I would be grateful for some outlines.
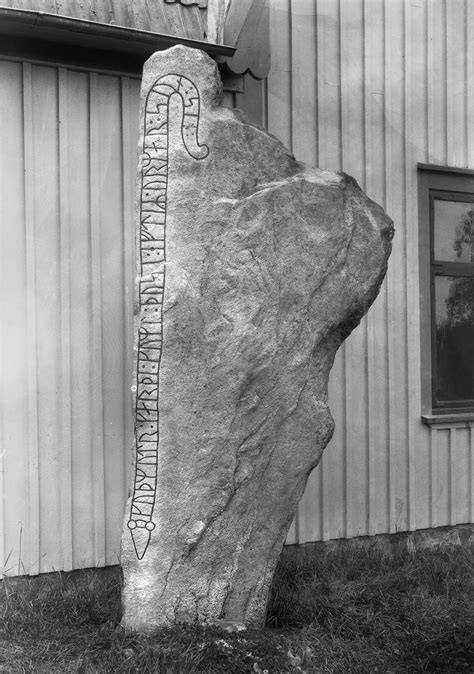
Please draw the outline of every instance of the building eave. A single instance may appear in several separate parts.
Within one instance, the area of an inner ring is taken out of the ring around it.
[[[231,57],[235,51],[234,47],[182,37],[92,21],[37,11],[0,7],[0,35],[11,38],[40,40],[49,44],[67,45],[68,47],[89,48],[94,50],[109,51],[146,59],[155,51],[168,48],[176,44],[181,44],[202,50],[214,56],[224,56]]]

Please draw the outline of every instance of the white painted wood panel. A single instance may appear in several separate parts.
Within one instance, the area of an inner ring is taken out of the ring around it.
[[[61,67],[58,71],[58,123],[59,203],[59,234],[60,315],[60,385],[59,389],[60,403],[60,456],[58,460],[60,493],[62,568],[72,568],[72,545],[73,531],[72,508],[72,408],[71,355],[71,285],[70,262],[71,255],[70,232],[71,195],[69,188],[69,173],[70,161],[68,149],[69,133],[67,70]]]
[[[8,574],[41,572],[117,563],[126,490],[130,470],[132,425],[129,396],[132,333],[133,231],[132,217],[138,124],[139,80],[47,65],[0,60],[0,108],[1,246],[0,257],[2,322],[0,356],[2,402],[1,451],[0,571]]]
[[[413,3],[405,15],[408,49],[406,58],[410,58],[410,65],[405,82],[406,97],[405,102],[407,134],[405,140],[405,171],[406,193],[407,241],[406,253],[407,261],[407,345],[408,369],[407,373],[408,397],[408,523],[410,530],[429,527],[429,484],[427,478],[429,459],[429,432],[420,422],[421,407],[420,354],[419,275],[418,252],[419,248],[418,233],[418,218],[416,162],[428,162],[429,143],[428,98],[429,87],[428,66],[428,47],[430,35],[428,28],[429,10],[428,3]]]
[[[368,463],[367,445],[368,441],[367,408],[368,400],[368,386],[367,357],[361,354],[367,354],[367,321],[365,317],[345,345],[345,389],[354,391],[353,395],[345,398],[345,417],[343,421],[347,430],[346,435],[346,451],[347,461],[345,485],[347,496],[346,526],[348,531],[355,531],[359,535],[367,535]],[[364,60],[365,40],[363,17],[363,4],[358,0],[354,2],[343,0],[339,5],[339,29],[340,109],[340,155],[341,169],[350,174],[364,187],[366,182],[365,139],[365,130],[359,125],[365,114],[365,64]],[[339,59],[334,55],[330,58],[337,65]],[[324,509],[324,500],[320,506]]]
[[[291,144],[297,159],[316,161],[320,167],[350,172],[373,199],[382,204],[395,221],[396,234],[388,274],[375,305],[338,354],[330,377],[329,394],[337,429],[319,467],[313,473],[301,503],[290,542],[383,533],[472,521],[472,428],[428,427],[421,423],[419,273],[418,262],[417,161],[474,168],[473,98],[474,78],[473,54],[474,18],[472,3],[462,0],[328,0],[284,2],[271,3],[272,70],[267,82],[268,130]]]
[[[388,473],[388,366],[387,358],[388,336],[384,328],[387,312],[387,288],[385,284],[367,317],[367,359],[368,393],[367,405],[368,461],[367,479],[369,492],[366,517],[368,525],[368,533],[373,534],[385,531],[388,525],[387,493]],[[365,167],[366,175],[365,188],[369,195],[379,203],[385,204],[387,187],[385,172],[385,154],[384,149],[386,128],[385,119],[386,92],[385,67],[384,7],[382,3],[372,3],[366,14],[364,32],[365,122],[364,126],[365,142]]]
[[[35,390],[34,370],[28,378],[29,367],[34,363],[34,356],[27,342],[25,326],[27,319],[27,297],[31,298],[31,287],[33,268],[29,270],[27,285],[26,262],[27,252],[31,263],[31,246],[34,240],[30,235],[27,251],[25,231],[25,203],[24,196],[25,180],[31,180],[31,174],[24,174],[24,156],[29,150],[22,141],[24,124],[29,124],[31,119],[23,120],[23,98],[31,92],[31,88],[23,92],[23,69],[20,63],[0,62],[0,76],[2,83],[2,94],[0,101],[0,215],[2,219],[0,256],[1,294],[2,319],[1,324],[1,387],[2,403],[0,407],[2,432],[1,441],[2,481],[1,486],[3,545],[0,545],[2,560],[1,572],[15,573],[28,571],[20,565],[24,553],[24,540],[22,532],[28,518],[29,501],[24,498],[30,475],[28,469],[29,445],[33,460],[36,456],[36,422],[33,409],[33,415],[28,415],[28,404],[31,399],[31,390]],[[30,548],[26,556],[38,563],[36,550]],[[33,484],[32,501],[36,501],[36,492]],[[31,212],[27,226],[31,227]]]
[[[90,565],[93,558],[92,531],[91,523],[93,516],[92,506],[93,500],[91,488],[93,481],[93,472],[90,453],[92,445],[93,423],[91,385],[92,362],[91,343],[92,300],[89,167],[89,74],[81,72],[67,71],[68,154],[74,169],[69,171],[69,204],[70,240],[71,344],[71,405],[72,415],[71,426],[73,543],[73,568]]]
[[[36,317],[36,215],[35,210],[36,180],[34,160],[34,130],[32,65],[25,63],[22,70],[22,86],[23,92],[22,109],[23,125],[22,136],[16,137],[17,145],[23,144],[24,154],[24,187],[22,191],[24,200],[25,263],[26,297],[26,314],[24,327],[26,342],[26,357],[27,369],[25,379],[20,383],[26,392],[26,398],[21,401],[20,409],[26,411],[26,424],[28,429],[27,442],[22,452],[27,452],[27,467],[19,484],[23,488],[21,496],[27,505],[27,513],[24,521],[18,520],[20,536],[18,556],[18,565],[26,573],[39,573],[40,567],[39,531],[40,527],[39,464],[39,445],[38,372],[39,367],[37,342],[38,332]],[[17,359],[22,356],[15,349],[12,353]],[[27,476],[27,491],[26,496],[24,491],[26,474]],[[13,454],[15,450],[14,446],[9,446],[9,453]]]
[[[315,44],[317,28],[316,23],[316,9],[315,4],[307,0],[300,2],[292,0],[291,6],[290,45],[291,45],[290,76],[291,87],[290,92],[290,114],[292,151],[301,160],[311,164],[316,164],[318,152],[317,118],[314,112],[314,102],[317,98],[317,85],[318,77],[316,59],[306,59],[306,44]],[[306,507],[307,502],[316,503],[321,499],[321,473],[313,472],[308,481],[306,496],[299,508],[295,525],[295,534],[297,542],[305,542],[300,537],[301,530],[311,537],[320,538],[322,524],[322,511]]]
[[[132,435],[129,393],[132,349],[133,220],[139,81],[125,76],[0,59],[0,301],[4,320],[0,329],[1,414],[0,489],[0,571],[29,573],[117,563],[123,510],[130,472]],[[396,235],[388,276],[370,313],[337,354],[328,391],[337,429],[320,466],[313,472],[288,537],[289,543],[390,532],[473,521],[473,431],[467,426],[426,427],[420,421],[417,186],[416,162],[429,162],[474,168],[473,58],[474,12],[466,0],[271,0],[272,70],[265,84],[247,80],[247,93],[226,97],[256,117],[261,113],[269,127],[301,160],[353,174],[370,196],[383,205],[395,221]]]

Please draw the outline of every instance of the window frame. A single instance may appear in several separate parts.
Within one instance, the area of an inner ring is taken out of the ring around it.
[[[436,260],[434,256],[434,198],[443,198],[448,201],[451,194],[453,201],[474,201],[474,170],[434,165],[418,164],[419,263],[420,273],[420,346],[422,421],[428,424],[463,421],[470,422],[474,421],[474,402],[446,405],[436,404],[436,375],[435,302],[434,285],[436,276],[473,275],[473,265],[468,263]]]

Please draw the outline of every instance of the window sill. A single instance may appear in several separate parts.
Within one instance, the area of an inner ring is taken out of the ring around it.
[[[436,425],[442,425],[446,427],[474,427],[474,412],[458,412],[460,413],[426,414],[421,416],[422,422],[427,425],[431,426]]]

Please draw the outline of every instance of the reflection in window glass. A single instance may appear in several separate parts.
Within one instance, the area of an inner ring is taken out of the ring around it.
[[[469,263],[474,262],[474,203],[470,202],[453,201],[434,199],[434,256],[436,260],[463,262]]]
[[[436,403],[440,404],[445,403],[460,403],[474,400],[474,277],[452,276],[435,276],[436,381],[435,386]]]

